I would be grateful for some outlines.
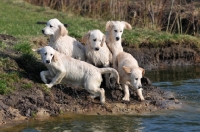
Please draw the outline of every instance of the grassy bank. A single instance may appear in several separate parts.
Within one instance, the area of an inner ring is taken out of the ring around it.
[[[0,33],[12,35],[18,38],[26,40],[32,37],[42,36],[41,30],[45,25],[37,25],[36,22],[39,21],[43,21],[45,22],[52,18],[58,18],[61,22],[69,24],[69,35],[70,35],[78,39],[82,37],[88,30],[99,29],[103,32],[105,32],[105,27],[106,21],[100,20],[96,20],[84,17],[76,16],[69,12],[67,13],[60,12],[52,10],[46,7],[40,7],[31,5],[27,3],[23,2],[23,0],[3,0],[0,4],[0,17],[1,15],[0,24],[3,26],[0,26]],[[195,41],[196,44],[199,45],[198,39],[197,38],[186,35],[171,34],[163,32],[155,31],[147,29],[134,28],[130,31],[125,31],[123,36],[125,43],[132,46],[136,46],[142,43],[149,43],[155,45],[160,45],[164,44],[168,42],[186,42],[184,43]]]
[[[61,22],[69,24],[69,35],[79,39],[89,30],[95,29],[99,29],[103,32],[105,32],[105,27],[106,21],[100,20],[95,20],[88,18],[78,16],[74,16],[71,12],[66,13],[55,11],[48,8],[34,6],[24,2],[21,0],[1,0],[0,5],[0,34],[4,34],[11,35],[6,38],[0,38],[0,94],[5,94],[10,92],[15,89],[20,88],[45,87],[41,83],[39,76],[40,71],[45,68],[42,64],[38,62],[35,54],[31,51],[31,47],[32,48],[40,47],[47,44],[46,38],[42,35],[41,31],[45,26],[36,24],[37,21],[43,21],[45,22],[52,18],[58,18]],[[170,34],[163,32],[157,32],[147,29],[139,29],[133,27],[133,30],[129,31],[125,31],[123,36],[124,40],[124,44],[128,46],[138,47],[142,44],[148,44],[154,46],[161,46],[170,43],[183,43],[185,44],[190,43],[194,44],[198,47],[200,46],[200,42],[198,38],[187,35]]]

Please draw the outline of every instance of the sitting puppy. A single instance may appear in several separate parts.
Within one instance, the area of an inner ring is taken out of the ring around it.
[[[122,52],[118,54],[116,62],[117,68],[117,70],[119,74],[120,78],[120,84],[121,84],[124,91],[125,97],[124,95],[123,100],[128,101],[130,100],[129,89],[128,85],[130,85],[135,88],[137,89],[137,93],[140,98],[140,100],[144,100],[144,98],[142,94],[142,88],[141,79],[145,72],[145,70],[144,69],[139,67],[138,64],[137,60],[130,54],[125,52]]]
[[[124,21],[108,21],[106,24],[106,43],[112,54],[113,64],[113,68],[117,69],[116,68],[116,66],[114,62],[115,62],[117,55],[121,52],[123,52],[123,48],[121,42],[122,44],[121,40],[122,41],[121,37],[123,33],[123,30],[126,29],[131,30],[132,28],[132,26],[128,23]]]
[[[60,52],[61,53],[66,54],[66,55],[80,60],[85,61],[85,47],[79,42],[76,39],[69,36],[68,37],[68,32],[64,25],[57,19],[55,18],[53,19],[51,19],[48,21],[46,26],[42,31],[43,34],[46,35],[50,36],[50,41],[48,45],[52,47],[56,50]]]
[[[92,98],[94,98],[100,96],[100,99],[101,103],[105,103],[105,92],[103,88],[99,88],[102,81],[102,77],[101,74],[109,73],[117,79],[117,83],[119,84],[119,77],[118,73],[115,69],[111,68],[98,68],[86,62],[74,59],[63,54],[58,52],[51,47],[50,46],[46,46],[33,51],[36,51],[39,55],[40,53],[43,62],[48,69],[47,71],[41,71],[40,75],[42,80],[46,85],[49,89],[50,88],[54,85],[60,83],[65,83],[76,87],[82,86],[90,93]],[[47,81],[49,78],[51,81],[48,85]]]
[[[112,62],[112,55],[107,46],[105,42],[105,35],[99,30],[94,30],[90,31],[86,34],[85,35],[82,39],[83,41],[86,45],[86,61],[91,64],[98,67],[110,67],[110,63]],[[107,74],[105,75],[106,81],[106,87],[110,88],[109,78],[109,74]]]

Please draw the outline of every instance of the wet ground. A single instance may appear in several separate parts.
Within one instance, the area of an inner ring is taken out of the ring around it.
[[[123,91],[119,89],[106,89],[106,104],[102,105],[99,101],[99,98],[94,99],[94,100],[89,97],[89,93],[84,89],[74,89],[70,87],[66,87],[63,85],[57,85],[50,90],[46,91],[40,88],[33,88],[25,90],[23,89],[18,89],[13,93],[9,95],[4,96],[0,95],[0,113],[1,117],[0,119],[1,123],[5,123],[14,120],[22,120],[26,118],[32,117],[39,118],[44,118],[50,116],[59,114],[65,112],[94,115],[129,114],[143,113],[147,113],[158,110],[163,109],[174,109],[180,107],[181,105],[178,100],[176,100],[173,94],[169,92],[165,92],[157,87],[151,86],[144,86],[143,94],[145,98],[145,101],[139,101],[137,96],[136,91],[132,90],[131,93],[131,97],[130,102],[126,102],[122,101]]]

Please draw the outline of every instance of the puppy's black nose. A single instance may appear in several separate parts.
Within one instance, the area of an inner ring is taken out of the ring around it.
[[[42,30],[43,35],[44,34],[44,30]]]
[[[100,48],[95,48],[95,51],[98,51],[99,49]]]
[[[116,37],[117,42],[120,38],[118,37]]]
[[[50,60],[46,60],[46,63],[50,63]]]

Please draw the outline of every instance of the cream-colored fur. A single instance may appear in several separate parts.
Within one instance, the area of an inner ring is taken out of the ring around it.
[[[116,70],[116,66],[114,62],[115,62],[117,55],[121,52],[123,52],[123,48],[121,43],[121,39],[123,32],[124,28],[125,29],[131,30],[132,28],[130,24],[126,22],[122,21],[108,21],[106,24],[106,43],[108,47],[112,53],[113,57],[112,56],[113,60],[113,66]]]
[[[85,34],[83,38],[82,39],[85,44],[86,50],[86,61],[91,64],[98,67],[110,67],[110,63],[112,62],[112,55],[105,42],[105,35],[99,30],[92,30]],[[106,81],[106,87],[110,88],[109,78],[109,74],[107,74],[105,75]]]
[[[116,63],[117,67],[117,70],[119,74],[120,78],[120,84],[121,84],[124,91],[125,96],[124,94],[123,100],[128,101],[130,100],[129,88],[129,84],[130,85],[136,89],[137,89],[137,93],[140,98],[140,100],[144,100],[144,98],[142,94],[142,88],[141,79],[145,72],[145,70],[144,69],[139,67],[138,64],[137,60],[130,54],[125,52],[122,52],[117,55],[117,59],[115,63]]]
[[[65,83],[72,86],[77,87],[83,86],[91,95],[94,98],[100,96],[100,99],[101,103],[105,103],[105,92],[103,88],[99,88],[102,81],[102,77],[101,74],[111,73],[117,80],[118,85],[119,83],[119,76],[117,71],[113,68],[98,68],[90,64],[80,60],[74,59],[68,56],[58,52],[51,47],[50,46],[46,46],[33,51],[36,51],[39,55],[40,53],[43,62],[48,69],[47,71],[41,71],[40,75],[42,80],[46,85],[49,89],[50,88],[54,85],[60,83]],[[49,83],[47,82],[48,78],[51,82]]]
[[[73,57],[73,58],[85,61],[85,47],[79,42],[76,39],[69,36],[68,33],[67,29],[65,27],[58,19],[54,18],[55,19],[50,19],[47,23],[46,27],[41,31],[46,35],[50,36],[50,40],[48,45],[52,47],[56,50],[62,53],[67,55],[68,56]]]

